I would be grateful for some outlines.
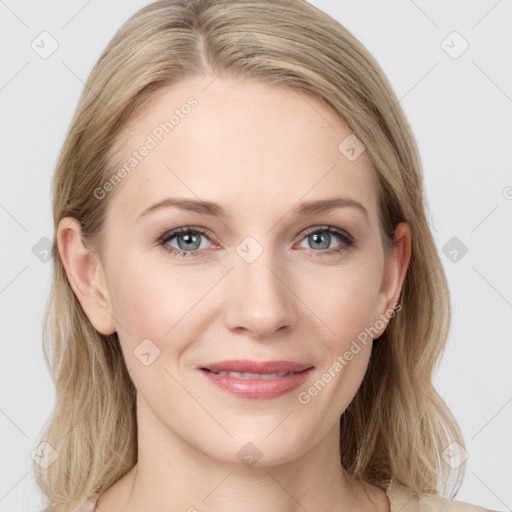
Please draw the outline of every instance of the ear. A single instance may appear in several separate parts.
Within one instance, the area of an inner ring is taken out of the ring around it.
[[[385,267],[377,302],[377,312],[379,315],[375,320],[376,325],[384,323],[383,327],[374,338],[378,338],[385,330],[390,319],[396,303],[397,303],[410,260],[411,252],[411,232],[410,227],[406,221],[398,224],[395,230],[393,246],[391,248],[385,263]]]
[[[110,299],[105,281],[103,269],[101,262],[97,254],[89,250],[83,243],[81,226],[78,220],[72,217],[64,217],[59,223],[57,230],[57,239],[60,257],[64,266],[70,285],[91,323],[98,332],[105,335],[111,334],[117,330],[113,317]]]

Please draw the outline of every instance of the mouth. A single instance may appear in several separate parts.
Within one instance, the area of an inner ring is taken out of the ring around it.
[[[212,383],[223,390],[233,394],[238,398],[251,399],[272,399],[284,395],[304,383],[307,377],[314,367],[311,365],[288,361],[268,361],[260,362],[245,360],[238,360],[234,361],[225,361],[209,364],[198,368],[208,379]]]
[[[202,370],[218,375],[225,376],[242,379],[274,379],[280,377],[285,377],[299,373],[303,372],[286,372],[264,373],[235,372],[233,371],[215,371],[204,368]]]

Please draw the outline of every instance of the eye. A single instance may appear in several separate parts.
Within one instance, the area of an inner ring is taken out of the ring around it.
[[[181,227],[166,233],[160,238],[159,243],[165,250],[175,255],[184,257],[204,255],[206,253],[202,249],[207,248],[201,238],[208,239],[206,235],[208,231],[201,228]],[[170,245],[170,242],[175,242],[177,247]]]
[[[304,240],[309,246],[309,248],[321,250],[315,250],[315,256],[332,255],[336,253],[341,253],[343,252],[355,244],[355,238],[344,231],[338,228],[330,226],[325,226],[323,227],[316,227],[306,233]],[[337,239],[343,243],[336,245],[336,239]],[[334,247],[330,244],[334,241]]]

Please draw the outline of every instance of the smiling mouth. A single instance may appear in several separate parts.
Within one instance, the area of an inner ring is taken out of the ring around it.
[[[284,395],[303,384],[313,370],[314,366],[288,361],[265,361],[261,362],[245,360],[227,361],[208,364],[208,367],[197,367],[207,378],[210,383],[240,399],[251,399],[270,400]]]
[[[270,400],[285,395],[303,384],[313,370],[313,367],[302,368],[295,366],[295,368],[278,371],[273,368],[262,369],[261,372],[249,371],[216,370],[202,367],[198,368],[212,384],[238,398],[243,399],[251,399]],[[269,372],[273,370],[273,373],[263,373],[264,371]]]

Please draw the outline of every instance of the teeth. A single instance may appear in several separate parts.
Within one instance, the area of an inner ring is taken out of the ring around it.
[[[244,372],[220,371],[215,371],[211,370],[211,372],[221,376],[227,376],[236,378],[249,379],[273,379],[279,377],[287,376],[292,374],[294,372],[280,372],[269,374],[264,374]]]

